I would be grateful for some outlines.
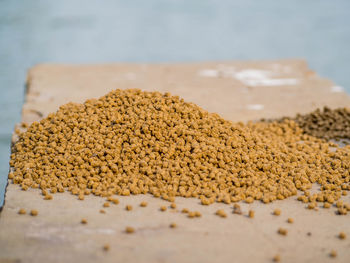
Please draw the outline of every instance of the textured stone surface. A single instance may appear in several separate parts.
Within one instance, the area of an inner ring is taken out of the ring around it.
[[[176,199],[177,209],[187,208],[200,211],[203,217],[189,220],[184,214],[169,209],[165,212],[160,212],[159,207],[170,203],[148,196],[119,197],[121,203],[105,209],[107,214],[99,214],[105,199],[91,196],[82,201],[67,193],[55,194],[52,201],[44,201],[37,190],[21,191],[18,186],[10,184],[7,190],[5,206],[0,215],[0,262],[77,262],[259,262],[271,262],[272,257],[277,253],[281,255],[282,262],[328,262],[330,249],[335,249],[338,253],[337,262],[348,262],[350,254],[350,238],[341,241],[335,236],[342,230],[350,237],[349,216],[336,216],[334,208],[328,210],[320,208],[318,212],[305,209],[304,205],[292,198],[266,205],[260,203],[242,204],[243,216],[232,214],[232,205],[214,204],[208,207],[201,206],[198,199]],[[26,100],[23,106],[22,120],[29,123],[42,118],[68,101],[81,102],[88,98],[101,96],[115,88],[139,88],[145,90],[168,91],[234,121],[255,120],[264,117],[268,118],[307,112],[323,106],[338,107],[350,105],[350,98],[330,81],[319,77],[300,60],[265,62],[239,62],[155,65],[128,64],[79,66],[63,65],[39,65],[29,71]],[[40,210],[37,217],[16,214],[20,208]],[[224,209],[229,216],[225,219],[213,215],[217,209]],[[288,228],[287,237],[276,234],[279,227]],[[124,233],[125,226],[133,226],[137,231],[130,235]],[[282,214],[278,217],[272,215],[273,208],[281,208]],[[255,219],[249,219],[247,215],[249,209],[255,210]],[[106,252],[101,249],[105,243],[110,244],[111,250]],[[124,208],[128,203],[134,206],[133,211],[127,212]],[[148,202],[148,207],[142,208],[137,205],[144,200]],[[286,224],[288,216],[294,218],[295,224]],[[169,229],[170,222],[178,223],[176,229]],[[87,225],[80,224],[81,218],[87,218]],[[348,196],[344,200],[350,201]]]

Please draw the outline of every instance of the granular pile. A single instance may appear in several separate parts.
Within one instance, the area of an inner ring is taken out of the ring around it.
[[[267,203],[279,199],[284,199],[297,194],[298,190],[304,191],[308,202],[319,201],[333,203],[341,197],[342,190],[349,191],[350,147],[338,148],[332,151],[329,143],[305,134],[293,120],[267,123],[233,123],[168,93],[162,94],[158,92],[142,92],[138,90],[116,90],[99,99],[90,99],[83,104],[71,103],[61,106],[59,110],[39,122],[34,122],[24,133],[20,134],[19,139],[13,146],[10,164],[12,171],[8,177],[16,184],[20,184],[23,190],[40,187],[44,196],[67,190],[78,196],[92,194],[106,198],[113,195],[150,194],[173,202],[176,196],[200,198],[203,204],[218,202],[229,203],[244,200],[249,203],[257,199]],[[307,193],[313,183],[321,184],[321,192],[314,195]]]
[[[327,140],[335,140],[350,139],[350,110],[346,108],[331,109],[327,107],[324,107],[323,110],[318,109],[310,113],[306,114],[298,114],[293,118],[288,117],[284,117],[276,121],[282,122],[286,120],[294,120],[303,131],[306,134],[319,138]],[[344,142],[348,144],[350,142]]]

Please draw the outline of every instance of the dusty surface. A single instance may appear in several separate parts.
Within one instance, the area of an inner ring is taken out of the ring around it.
[[[0,215],[0,262],[93,262],[97,261],[106,262],[270,262],[274,254],[280,254],[282,262],[348,262],[350,254],[350,232],[349,215],[337,216],[334,209],[307,210],[304,205],[293,198],[267,205],[256,202],[250,205],[241,203],[243,215],[232,214],[232,205],[216,204],[206,207],[200,205],[199,200],[178,198],[176,202],[178,211],[185,207],[203,213],[201,218],[189,219],[183,214],[169,209],[165,212],[160,212],[159,207],[170,203],[148,196],[119,197],[121,203],[105,209],[107,214],[99,214],[105,199],[91,196],[82,201],[67,193],[54,195],[54,201],[44,201],[37,190],[21,191],[18,186],[8,185],[5,207]],[[27,95],[23,110],[22,120],[26,122],[38,120],[68,101],[81,102],[90,97],[98,97],[115,88],[139,88],[145,90],[169,91],[201,106],[209,111],[220,113],[223,117],[236,121],[254,120],[263,117],[269,118],[308,112],[322,106],[339,107],[350,105],[350,98],[331,82],[321,78],[307,68],[304,62],[296,60],[287,61],[211,63],[164,65],[141,65],[125,64],[121,65],[69,66],[44,65],[33,68],[29,73]],[[40,210],[37,217],[16,214],[20,208]],[[225,219],[213,215],[218,208],[224,209],[229,216]],[[280,226],[288,229],[288,236],[277,235],[277,230]],[[349,236],[346,240],[339,240],[336,236],[342,230]],[[123,233],[126,226],[133,226],[136,230],[134,234]],[[255,219],[247,218],[248,209],[255,209]],[[277,217],[272,215],[273,208],[280,208],[283,213]],[[331,249],[337,250],[337,259],[328,258]],[[141,208],[138,204],[146,199],[149,207]],[[134,205],[134,210],[129,212],[124,209],[127,204]],[[108,242],[111,251],[103,251],[102,247]],[[88,225],[80,225],[81,218],[87,218]],[[173,221],[179,226],[174,229],[168,228]],[[288,217],[294,218],[294,224],[286,223]],[[344,200],[350,201],[349,195]]]

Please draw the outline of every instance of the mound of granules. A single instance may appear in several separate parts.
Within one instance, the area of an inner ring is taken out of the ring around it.
[[[323,110],[318,109],[310,113],[306,114],[297,114],[295,118],[286,117],[282,118],[276,121],[294,120],[303,131],[306,134],[319,138],[327,140],[335,140],[350,139],[350,110],[346,108],[331,109],[325,106]]]
[[[303,190],[310,200],[334,202],[341,197],[342,190],[349,191],[349,168],[350,164],[349,147],[337,148],[334,152],[330,150],[330,145],[318,139],[304,134],[294,121],[286,120],[282,122],[244,124],[227,121],[215,114],[209,113],[194,104],[185,102],[177,96],[155,92],[142,92],[138,90],[116,90],[99,99],[91,99],[82,104],[69,103],[39,122],[34,122],[13,146],[10,163],[11,171],[9,177],[24,190],[30,188],[40,188],[46,199],[50,199],[50,193],[63,192],[67,190],[80,197],[91,193],[98,196],[107,197],[112,195],[149,194],[171,201],[177,196],[201,198],[202,204],[209,204],[216,201],[228,203],[243,200],[249,203],[255,200],[261,200],[266,203],[296,195],[298,190]],[[322,191],[313,196],[307,194],[313,183],[320,183]]]

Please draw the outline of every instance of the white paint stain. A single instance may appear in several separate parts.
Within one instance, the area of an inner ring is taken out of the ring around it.
[[[273,78],[273,72],[264,70],[249,69],[236,72],[231,76],[239,80],[245,84],[249,86],[277,86],[290,85],[294,85],[298,84],[299,80],[292,78]]]
[[[344,88],[340,86],[332,86],[331,88],[331,92],[337,93],[342,92],[344,92]]]
[[[222,65],[217,69],[207,69],[199,71],[199,75],[203,77],[218,77],[220,76],[228,78],[235,78],[243,83],[248,86],[284,86],[297,85],[299,82],[299,80],[295,78],[275,78],[276,72],[264,70],[256,69],[237,70],[232,67],[223,67]]]
[[[206,77],[218,77],[219,75],[219,71],[214,69],[202,69],[204,70],[200,70],[198,73],[199,76]]]
[[[249,104],[245,107],[249,110],[262,110],[264,109],[264,105],[260,104]]]

